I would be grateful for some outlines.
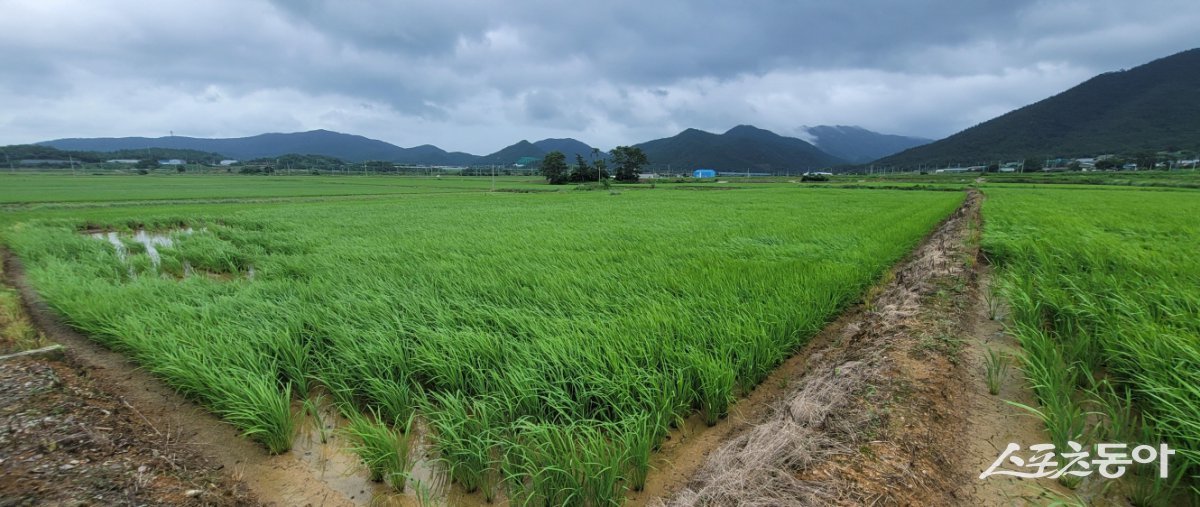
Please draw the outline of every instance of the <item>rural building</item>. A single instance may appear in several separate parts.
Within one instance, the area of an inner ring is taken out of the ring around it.
[[[139,161],[136,159],[113,159],[105,161],[107,163],[124,164],[135,164]]]
[[[238,163],[238,160],[231,159],[227,159],[225,160],[221,160],[219,163],[220,166],[229,166]]]
[[[166,160],[160,160],[157,162],[161,165],[183,165],[184,161],[180,159],[168,159]]]
[[[717,176],[717,172],[712,169],[697,169],[693,171],[692,177],[697,178],[714,178]]]
[[[72,162],[68,160],[50,159],[21,159],[18,163],[23,166],[38,165],[48,165],[71,164]]]

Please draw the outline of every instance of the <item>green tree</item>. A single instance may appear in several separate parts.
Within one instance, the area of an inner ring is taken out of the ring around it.
[[[153,159],[141,159],[136,163],[135,167],[139,169],[152,169],[158,167],[158,161]]]
[[[1143,152],[1136,155],[1135,159],[1138,169],[1144,170],[1153,169],[1157,161],[1157,156],[1155,153]]]
[[[639,147],[619,146],[612,150],[611,154],[613,162],[616,166],[616,180],[624,182],[637,182],[642,167],[648,164],[648,160],[644,152]]]
[[[551,151],[545,155],[540,165],[540,174],[547,179],[550,184],[561,184],[566,182],[569,178],[569,174],[567,165],[565,161],[565,155],[559,151]]]
[[[1036,156],[1031,156],[1024,159],[1023,172],[1035,172],[1040,171],[1043,167],[1043,162],[1041,158]]]

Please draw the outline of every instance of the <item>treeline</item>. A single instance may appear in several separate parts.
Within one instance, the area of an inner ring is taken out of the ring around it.
[[[574,166],[568,166],[565,155],[559,151],[550,151],[539,164],[539,172],[551,184],[557,184],[605,181],[610,178],[605,159],[599,159],[589,162],[577,153]],[[642,168],[649,163],[646,154],[638,147],[619,146],[610,151],[610,157],[616,168],[616,180],[624,182],[637,182]]]
[[[0,147],[0,153],[6,158],[5,163],[16,164],[23,160],[54,161],[60,160],[94,164],[116,159],[143,160],[158,160],[177,159],[194,164],[215,164],[226,158],[219,154],[186,149],[151,148],[147,149],[121,150],[104,152],[61,150],[53,147],[41,145],[10,145]]]

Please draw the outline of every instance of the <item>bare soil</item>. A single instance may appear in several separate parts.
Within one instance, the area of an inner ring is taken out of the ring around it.
[[[135,408],[100,387],[84,371],[68,362],[38,358],[25,358],[0,362],[0,505],[252,505],[259,504],[241,483],[179,435],[178,427],[155,427],[146,422]]]

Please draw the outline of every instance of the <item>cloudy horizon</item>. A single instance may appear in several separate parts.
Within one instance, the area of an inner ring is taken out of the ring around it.
[[[213,0],[204,2],[56,1],[0,1],[6,15],[0,21],[0,61],[7,70],[0,79],[0,145],[73,137],[167,136],[222,137],[327,129],[379,139],[404,147],[430,143],[450,151],[489,153],[520,140],[570,136],[604,149],[673,135],[686,128],[722,132],[740,123],[799,137],[803,125],[855,125],[879,132],[936,139],[1065,90],[1101,73],[1129,68],[1191,48],[1200,23],[1200,4],[1181,1],[1013,1],[1001,5],[984,1],[824,2],[490,2],[448,0],[427,2]]]

